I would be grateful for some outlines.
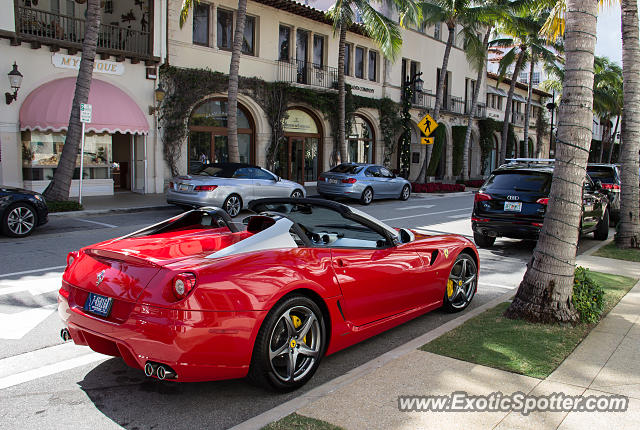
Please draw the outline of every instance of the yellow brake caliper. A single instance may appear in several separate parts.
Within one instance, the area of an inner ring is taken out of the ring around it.
[[[447,297],[450,298],[452,297],[453,293],[453,280],[449,279],[447,282]]]
[[[291,317],[293,324],[296,329],[300,327],[302,325],[302,321],[301,320],[298,316],[294,315],[291,315]],[[303,341],[307,346],[307,336],[305,335],[304,339],[303,337]]]

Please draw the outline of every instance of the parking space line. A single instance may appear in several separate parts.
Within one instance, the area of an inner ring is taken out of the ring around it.
[[[63,265],[61,266],[54,266],[45,268],[29,270],[25,271],[14,272],[5,274],[0,274],[0,278],[9,277],[11,276],[27,274],[41,272],[51,270],[63,269],[67,266]]]
[[[414,206],[410,206],[394,208],[397,210],[402,210],[421,209],[428,209],[433,207],[436,205],[418,205]]]
[[[118,226],[110,224],[94,221],[83,219],[78,218],[74,218],[74,220],[100,225],[110,228],[117,228]]]
[[[468,211],[471,209],[467,208],[463,208],[459,209],[454,209],[443,211],[427,213],[420,214],[394,218],[382,219],[383,222],[403,219],[421,217],[441,214],[448,213],[464,211]]]

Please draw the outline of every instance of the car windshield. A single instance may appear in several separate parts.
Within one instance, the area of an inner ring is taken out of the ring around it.
[[[232,178],[235,170],[235,169],[224,168],[216,166],[207,165],[196,171],[194,175],[206,176],[226,178]]]
[[[355,174],[361,171],[363,167],[363,166],[356,165],[350,164],[341,164],[337,166],[336,166],[329,171],[333,173],[351,174]]]
[[[588,167],[587,172],[593,181],[601,181],[601,183],[606,183],[611,184],[616,182],[612,168],[608,167]]]
[[[549,191],[551,180],[551,175],[532,172],[505,172],[494,174],[483,188],[487,191],[507,190],[509,191],[513,190],[517,191],[547,193]]]

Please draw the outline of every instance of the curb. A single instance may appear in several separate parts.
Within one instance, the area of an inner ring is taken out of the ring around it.
[[[262,413],[230,428],[230,430],[246,430],[259,429],[288,415],[295,412],[312,402],[324,397],[385,365],[414,351],[419,347],[428,342],[461,325],[468,320],[491,308],[512,298],[517,293],[517,287],[507,292],[459,317],[452,320],[400,346],[385,353],[378,357],[355,368],[343,375],[337,377],[295,398]]]
[[[172,208],[172,205],[159,205],[155,206],[145,206],[125,208],[115,208],[101,209],[87,210],[77,211],[59,212],[49,213],[47,216],[55,218],[74,217],[86,215],[94,215],[114,213],[129,213],[149,211],[163,209]]]

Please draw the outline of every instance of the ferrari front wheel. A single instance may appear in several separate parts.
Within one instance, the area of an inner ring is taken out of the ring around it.
[[[477,286],[478,274],[477,265],[472,257],[466,253],[460,253],[457,257],[451,269],[449,277],[446,285],[444,297],[444,307],[447,312],[459,312],[466,308],[470,303],[475,294]]]
[[[317,369],[326,348],[326,330],[322,312],[314,301],[304,296],[292,296],[279,303],[274,307],[265,320],[256,338],[249,375],[250,379],[260,385],[280,391],[288,391],[296,389],[305,384],[313,375]]]

